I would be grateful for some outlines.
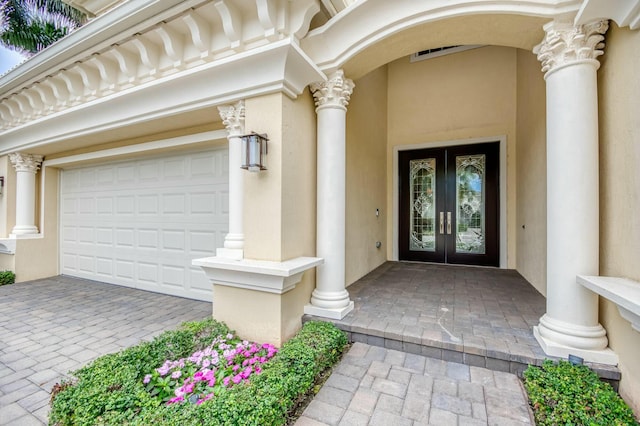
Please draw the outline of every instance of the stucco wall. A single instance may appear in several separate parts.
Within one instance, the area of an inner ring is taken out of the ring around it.
[[[355,81],[355,87],[347,112],[347,136],[346,156],[347,160],[346,181],[346,281],[347,285],[352,283],[381,264],[386,260],[386,221],[391,211],[386,208],[386,180],[387,176],[386,163],[387,107],[387,68],[384,66]],[[376,241],[381,241],[381,248],[376,248]],[[376,209],[380,211],[376,217]]]
[[[16,281],[22,282],[56,275],[59,273],[58,238],[59,229],[58,224],[58,196],[59,170],[55,168],[47,168],[44,173],[40,171],[36,177],[38,184],[38,210],[45,213],[36,221],[36,225],[40,231],[42,237],[33,239],[19,239],[17,243],[15,261]]]
[[[387,160],[387,211],[393,211],[393,147],[397,146],[506,135],[507,145],[507,235],[508,241],[507,264],[508,268],[515,268],[516,246],[516,144],[516,84],[517,50],[513,48],[490,46],[412,63],[405,57],[388,64],[388,137]],[[392,241],[393,221],[398,219],[387,215],[387,240]],[[388,257],[393,258],[391,247],[387,247]]]
[[[11,164],[8,156],[2,156],[0,159],[0,176],[5,176],[3,193],[0,197],[0,238],[8,237],[15,223],[15,203],[16,189],[15,185],[16,177],[15,169]]]
[[[640,67],[640,31],[632,31],[627,28],[620,30],[612,21],[606,36],[605,55],[601,57],[601,68],[598,73],[600,130],[600,275],[626,277],[640,282],[640,223],[637,213],[640,209],[640,122],[638,118],[640,111],[640,82],[637,72]],[[640,353],[640,333],[633,330],[628,322],[621,318],[615,305],[601,298],[600,321],[607,330],[611,348],[619,355],[622,378],[620,385],[620,393],[634,408],[636,413],[640,415],[640,363],[637,358]]]
[[[516,268],[541,294],[546,295],[546,121],[546,108],[545,83],[540,63],[532,52],[519,49],[517,53],[517,195],[517,233],[516,243],[517,257]]]
[[[306,91],[295,100],[278,93],[246,100],[246,129],[269,134],[268,170],[258,173],[245,173],[244,223],[245,235],[245,258],[280,261],[302,256],[315,256],[316,208],[316,118],[313,101],[310,92]],[[214,298],[214,316],[221,318],[248,338],[269,341],[278,345],[290,337],[300,328],[304,305],[309,302],[311,293],[315,285],[315,270],[306,271],[297,287],[281,296],[260,292],[216,286]],[[245,314],[255,309],[259,314]],[[223,303],[232,299],[235,303]]]

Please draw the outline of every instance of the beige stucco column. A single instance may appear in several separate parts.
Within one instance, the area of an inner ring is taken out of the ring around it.
[[[584,25],[553,21],[544,26],[546,35],[543,41],[534,51],[543,65],[542,69],[545,73],[547,108],[547,311],[533,332],[547,355],[566,357],[571,354],[580,356],[588,361],[616,364],[618,358],[607,346],[608,342],[604,328],[598,322],[598,296],[576,283],[577,275],[599,275],[599,203],[597,70],[600,64],[596,58],[602,54],[604,34],[608,27],[607,21],[598,21]]]
[[[16,171],[16,223],[11,233],[11,237],[38,234],[38,229],[35,225],[35,177],[44,157],[38,155],[19,153],[10,153],[9,158]]]
[[[353,82],[345,77],[343,71],[339,70],[332,74],[327,81],[311,84],[310,88],[315,99],[317,118],[317,210],[316,255],[326,262],[317,268],[316,287],[312,294],[311,303],[305,306],[305,313],[329,318],[340,319],[353,309],[353,304],[345,287],[345,260],[346,168],[346,118],[347,106],[354,87]]]
[[[242,154],[241,137],[245,132],[245,108],[244,101],[238,101],[237,103],[218,107],[220,115],[228,133],[229,151],[229,230],[227,235],[225,236],[224,247],[216,249],[216,255],[220,257],[238,260],[244,258],[243,205],[244,188],[243,175],[243,171],[240,167],[242,163]]]

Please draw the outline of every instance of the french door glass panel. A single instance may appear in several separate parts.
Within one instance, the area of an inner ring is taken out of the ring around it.
[[[435,251],[435,231],[436,211],[435,207],[436,193],[436,162],[435,158],[425,158],[427,159],[410,160],[410,216],[410,249],[414,251]]]
[[[486,158],[484,154],[478,155],[456,156],[456,209],[457,215],[456,240],[456,253],[464,253],[485,254],[485,172]]]

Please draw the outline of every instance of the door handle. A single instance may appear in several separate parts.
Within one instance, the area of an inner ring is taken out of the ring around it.
[[[444,212],[440,212],[440,234],[444,234]]]
[[[452,226],[451,221],[452,223],[452,217],[451,212],[447,212],[447,223],[446,228],[447,226],[447,234],[451,235],[451,230]]]

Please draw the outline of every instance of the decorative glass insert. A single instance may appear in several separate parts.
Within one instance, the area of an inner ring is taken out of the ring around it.
[[[435,241],[436,213],[435,209],[436,191],[436,162],[435,158],[426,158],[428,159],[411,160],[409,165],[410,167],[410,238],[410,250],[415,251],[435,251]]]
[[[462,253],[485,254],[485,169],[486,159],[484,154],[477,155],[456,156],[456,208],[457,216],[456,239],[456,253]]]

